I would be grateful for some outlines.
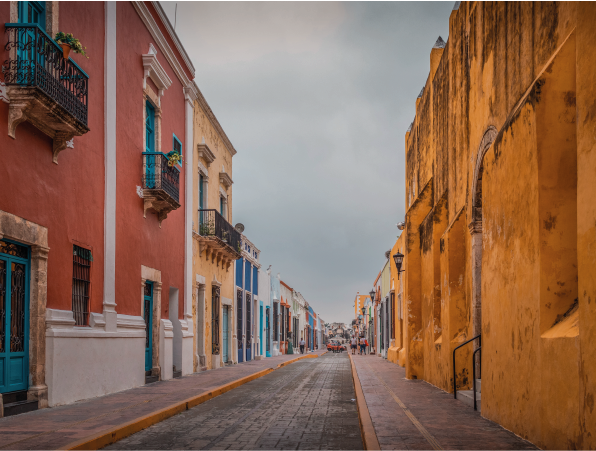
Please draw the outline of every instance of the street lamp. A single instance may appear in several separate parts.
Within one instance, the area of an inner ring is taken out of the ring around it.
[[[371,290],[369,294],[370,294],[371,300],[373,302],[374,302],[375,294],[374,288],[373,290]]]
[[[400,272],[404,272],[406,271],[402,271],[401,268],[403,261],[404,255],[399,252],[397,252],[397,253],[393,255],[394,261],[397,269],[398,275],[398,280]]]

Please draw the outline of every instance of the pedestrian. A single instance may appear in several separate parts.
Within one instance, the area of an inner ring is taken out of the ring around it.
[[[368,348],[369,348],[369,344],[366,338],[365,341],[365,355]],[[370,349],[369,352],[370,354]]]
[[[303,339],[301,339],[299,343],[300,347],[300,353],[303,354],[304,354],[305,346],[305,340]]]
[[[351,344],[352,354],[352,355],[356,355],[355,354],[357,347],[357,343],[358,341],[356,337],[354,336],[352,336]]]
[[[364,337],[361,337],[360,340],[360,355],[365,354],[365,343],[366,341]]]

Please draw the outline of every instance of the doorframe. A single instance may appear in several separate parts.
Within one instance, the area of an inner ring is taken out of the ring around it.
[[[152,282],[153,286],[152,331],[152,361],[151,376],[156,377],[161,381],[161,368],[159,362],[159,329],[161,321],[161,296],[162,290],[161,275],[161,271],[141,265],[141,306],[144,306],[144,292],[145,282],[148,281]]]
[[[47,228],[4,211],[0,210],[0,239],[6,239],[30,246],[29,300],[29,325],[28,329],[29,337],[28,343],[29,359],[29,386],[27,392],[27,400],[38,400],[38,408],[44,408],[48,406],[48,389],[45,379],[46,320],[47,292],[47,263],[49,251],[48,242],[48,232]]]

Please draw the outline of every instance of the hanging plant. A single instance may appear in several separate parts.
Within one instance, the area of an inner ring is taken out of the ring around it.
[[[182,158],[182,156],[176,151],[170,151],[167,155],[169,162],[168,161],[168,166],[172,167],[181,162]]]
[[[83,47],[79,40],[72,35],[71,33],[57,32],[54,39],[63,49],[63,57],[68,60],[70,51],[81,54],[87,58],[88,58],[85,51],[86,47]]]

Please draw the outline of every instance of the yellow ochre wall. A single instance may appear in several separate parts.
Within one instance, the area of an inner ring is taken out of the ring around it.
[[[452,391],[452,349],[480,332],[482,336],[482,415],[546,449],[596,448],[596,275],[596,56],[595,41],[596,3],[461,3],[449,18],[450,35],[446,46],[431,49],[430,69],[411,129],[406,134],[406,228],[402,234],[406,271],[402,276],[404,287],[404,360],[407,378],[421,378],[445,390]],[[457,351],[456,378],[458,389],[471,388],[473,342]]]
[[[195,101],[194,116],[194,162],[199,161],[208,172],[207,204],[203,208],[219,210],[220,187],[225,188],[220,182],[220,173],[224,167],[226,173],[232,178],[232,154],[231,149],[235,152],[205,100],[199,96],[199,101]],[[211,327],[212,309],[211,295],[214,280],[221,283],[220,292],[221,299],[220,306],[220,344],[221,342],[224,297],[232,301],[228,314],[232,316],[229,322],[235,326],[234,279],[234,263],[227,268],[200,250],[199,243],[195,237],[193,241],[193,273],[204,278],[205,283],[204,322],[204,327],[202,335],[204,340],[205,360],[201,363],[197,346],[197,335],[201,330],[196,331],[194,339],[194,370],[213,369],[212,354],[212,331]],[[198,167],[193,177],[193,231],[199,231],[199,175]],[[205,158],[200,158],[197,146],[202,143],[206,144],[215,156],[215,160],[209,163]],[[233,225],[232,218],[232,186],[226,190],[227,198],[227,221]],[[193,290],[193,315],[194,323],[199,328],[198,313],[197,284]],[[228,340],[229,352],[229,359],[236,362],[236,340]]]

